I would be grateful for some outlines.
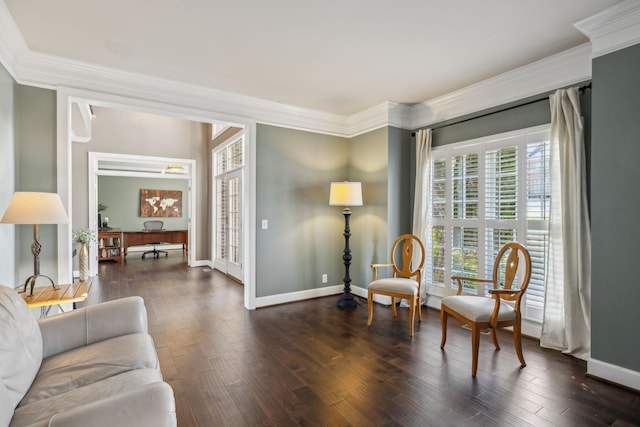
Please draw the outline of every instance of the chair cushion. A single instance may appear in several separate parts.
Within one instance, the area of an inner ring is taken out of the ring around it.
[[[369,284],[368,289],[375,291],[390,292],[399,294],[416,296],[418,291],[418,282],[414,280],[405,278],[385,278],[374,281]]]
[[[136,369],[151,368],[159,370],[159,365],[156,351],[151,336],[143,332],[117,337],[78,348],[44,359],[37,377],[21,402],[19,407],[71,391],[125,372]]]
[[[55,394],[49,397],[17,408],[13,417],[11,426],[18,425],[30,425],[40,421],[47,425],[45,421],[50,419],[54,416],[81,406],[146,386],[144,385],[163,381],[161,373],[155,369],[134,369],[84,386],[61,394]],[[87,420],[87,425],[90,425],[90,420]]]
[[[36,320],[20,295],[13,289],[0,285],[0,333],[0,401],[0,425],[7,425],[16,406],[28,391],[41,364],[43,352],[43,345],[41,332]]]
[[[442,298],[441,305],[448,307],[466,318],[474,322],[489,322],[495,306],[496,301],[492,298],[473,296],[456,295]],[[507,303],[501,302],[498,317],[498,321],[511,320],[516,318],[515,310]]]

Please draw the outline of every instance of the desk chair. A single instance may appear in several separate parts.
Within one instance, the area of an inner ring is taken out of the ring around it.
[[[146,231],[154,231],[163,230],[163,221],[157,220],[150,220],[143,223],[144,229]],[[152,242],[153,250],[144,252],[142,255],[143,260],[147,254],[153,254],[154,258],[159,258],[160,253],[164,253],[166,258],[168,256],[168,252],[159,250],[156,249],[156,245],[163,243],[161,242]]]

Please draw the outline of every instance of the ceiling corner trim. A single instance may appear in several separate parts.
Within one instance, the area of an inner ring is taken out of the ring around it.
[[[411,108],[409,105],[388,101],[351,115],[347,118],[348,126],[348,135],[351,137],[360,135],[380,128],[386,126],[392,126],[410,130],[410,120]]]
[[[18,28],[4,1],[0,1],[0,61],[15,80],[18,80],[16,73],[16,65],[19,59],[28,49],[23,37]]]
[[[593,57],[598,57],[635,44],[640,43],[640,1],[636,0],[626,0],[590,17],[585,19],[574,24],[575,27],[589,38],[593,46]]]
[[[437,98],[414,105],[411,110],[411,128],[416,129],[479,111],[505,104],[576,83],[591,79],[591,45],[587,43],[477,83]]]

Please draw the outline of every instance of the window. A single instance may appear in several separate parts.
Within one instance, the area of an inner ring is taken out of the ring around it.
[[[431,293],[438,293],[437,288],[448,290],[443,295],[457,290],[457,281],[451,281],[450,276],[491,277],[494,259],[502,246],[509,241],[519,241],[527,246],[532,258],[532,276],[525,298],[523,317],[541,322],[544,297],[548,235],[548,223],[550,192],[549,169],[549,126],[544,126],[432,149],[430,214],[426,246],[429,254],[425,270],[427,281],[433,284]],[[485,289],[470,287],[464,292],[475,292],[485,296]]]

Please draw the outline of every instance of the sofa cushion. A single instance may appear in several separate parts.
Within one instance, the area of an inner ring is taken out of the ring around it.
[[[71,391],[134,369],[151,368],[159,370],[159,364],[153,341],[150,335],[142,333],[121,336],[78,348],[44,359],[37,376],[30,389],[20,403],[19,407]]]
[[[28,391],[40,367],[43,351],[42,337],[36,320],[19,294],[13,289],[0,285],[0,346],[0,388],[5,389],[0,392],[0,399],[4,401],[0,407],[0,425],[7,425],[11,417],[12,411]]]
[[[24,426],[51,419],[55,415],[107,398],[125,393],[152,383],[161,382],[162,378],[160,371],[153,369],[134,369],[82,387],[25,405],[21,404],[14,414],[10,427]],[[42,422],[46,426],[49,422]]]

